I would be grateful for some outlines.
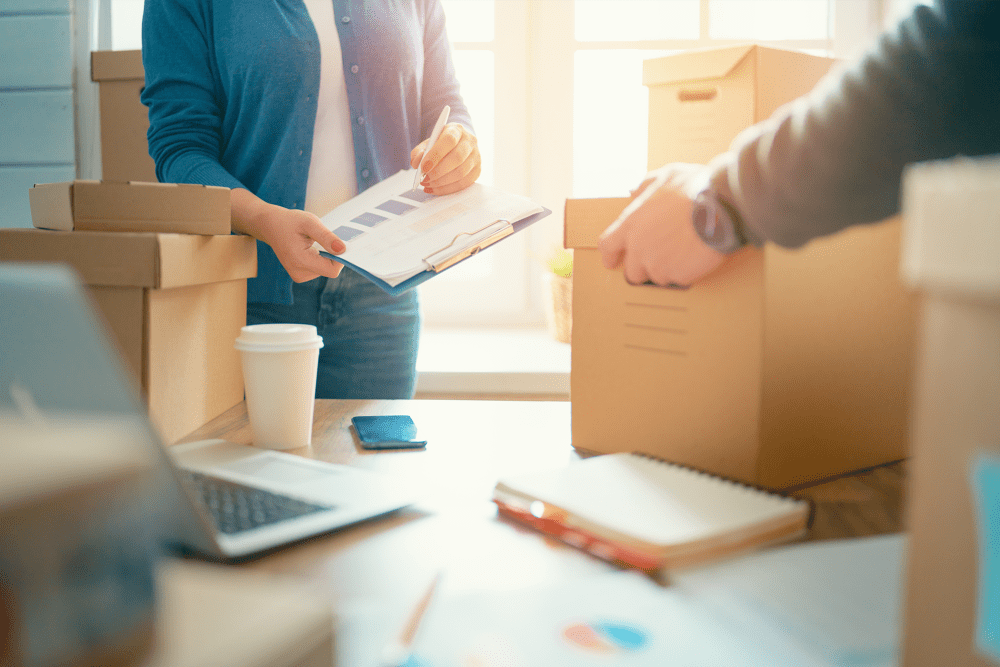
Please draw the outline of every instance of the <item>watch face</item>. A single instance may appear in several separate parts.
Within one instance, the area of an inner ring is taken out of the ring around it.
[[[710,192],[700,192],[693,202],[693,225],[696,232],[705,244],[719,252],[729,253],[741,247],[743,243],[737,232],[735,224],[727,209]]]

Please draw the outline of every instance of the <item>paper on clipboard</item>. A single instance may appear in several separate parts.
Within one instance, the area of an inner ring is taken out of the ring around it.
[[[394,288],[424,271],[439,272],[514,232],[513,224],[547,210],[528,199],[477,183],[457,193],[439,196],[411,189],[413,170],[404,170],[361,193],[321,218],[322,222],[347,244],[347,252],[331,258],[362,270],[366,274]]]

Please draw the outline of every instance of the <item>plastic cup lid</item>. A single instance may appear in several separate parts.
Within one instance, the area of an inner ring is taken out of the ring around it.
[[[284,323],[250,325],[242,327],[240,336],[235,340],[235,348],[239,350],[254,351],[271,351],[276,352],[315,349],[323,347],[323,340],[317,333],[316,327],[312,325]]]

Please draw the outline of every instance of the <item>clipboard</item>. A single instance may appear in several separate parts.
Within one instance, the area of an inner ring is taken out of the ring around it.
[[[551,214],[551,210],[543,207],[542,211],[513,222],[502,221],[498,220],[490,223],[473,232],[459,235],[449,245],[423,259],[431,267],[396,285],[391,285],[384,280],[359,267],[351,262],[321,250],[319,255],[340,263],[362,275],[389,294],[395,296],[404,293],[452,267],[457,265],[487,248],[511,236]],[[500,222],[506,222],[505,226],[476,243],[461,247],[452,253],[440,258],[436,257],[456,243],[461,235],[474,235]],[[437,258],[432,263],[431,258]]]

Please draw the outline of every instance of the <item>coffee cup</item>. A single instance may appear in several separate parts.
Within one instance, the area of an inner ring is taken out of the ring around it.
[[[234,345],[241,354],[248,416],[255,446],[271,449],[289,449],[310,446],[319,352],[324,342],[313,325],[276,323],[244,326]]]

